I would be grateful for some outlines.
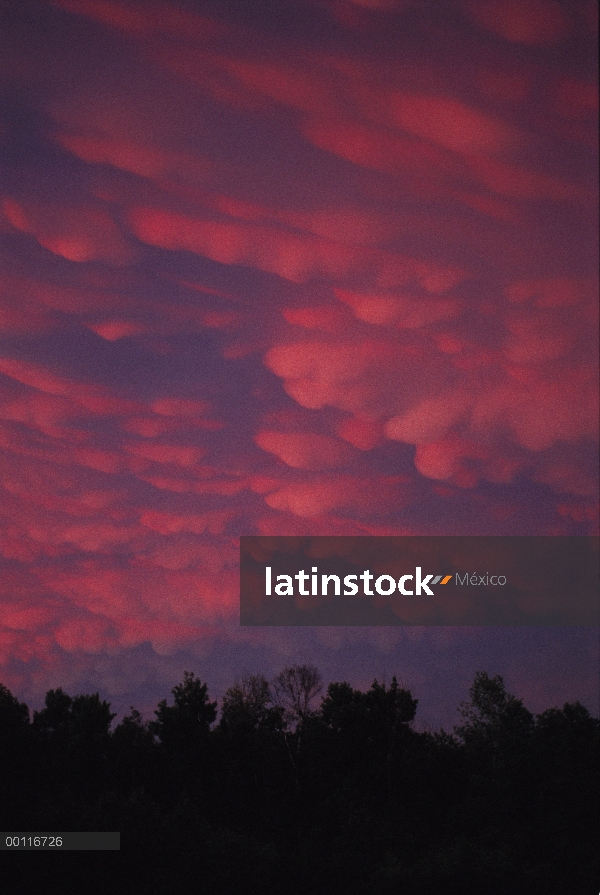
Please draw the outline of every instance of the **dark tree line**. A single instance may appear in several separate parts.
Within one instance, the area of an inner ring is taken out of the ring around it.
[[[172,702],[162,701],[149,722],[134,709],[114,727],[110,705],[96,694],[71,697],[59,689],[47,692],[44,708],[33,713],[0,684],[0,829],[7,831],[121,831],[120,853],[73,853],[53,858],[53,874],[93,874],[106,885],[113,885],[115,873],[136,892],[282,893],[325,895],[430,895],[477,892],[483,895],[594,894],[600,887],[598,866],[599,722],[577,701],[533,716],[519,699],[507,693],[502,678],[478,672],[453,734],[412,729],[418,701],[393,678],[389,685],[375,681],[365,693],[345,683],[330,683],[324,694],[318,670],[307,665],[287,667],[271,682],[261,675],[246,675],[226,691],[219,716],[205,684],[189,672],[172,691]],[[28,853],[5,857],[23,884],[44,859]]]

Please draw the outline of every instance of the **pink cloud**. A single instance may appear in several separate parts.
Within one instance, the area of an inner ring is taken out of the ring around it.
[[[377,477],[365,480],[353,475],[339,474],[331,477],[319,476],[307,481],[300,481],[283,485],[265,496],[266,505],[278,511],[305,518],[322,517],[341,510],[348,510],[360,518],[378,511],[384,513],[392,507],[400,508],[410,495],[410,490],[403,476]]]
[[[420,263],[387,252],[365,249],[361,251],[343,243],[325,239],[309,234],[302,234],[280,227],[187,217],[177,213],[153,208],[134,208],[129,215],[130,225],[136,236],[144,242],[166,249],[191,251],[224,264],[243,264],[270,273],[274,273],[291,282],[302,283],[314,276],[326,276],[341,280],[353,275],[360,275],[374,270],[377,282],[391,285],[402,283],[416,274],[428,290],[433,292],[444,291],[461,276],[457,271]]]
[[[144,36],[158,32],[183,36],[196,40],[210,40],[226,31],[225,26],[216,21],[173,6],[167,3],[156,3],[143,7],[134,4],[114,2],[110,0],[53,0],[54,5],[78,15],[87,16],[95,20],[132,34]]]
[[[352,455],[347,446],[333,437],[304,432],[286,433],[264,431],[259,433],[255,437],[256,443],[265,451],[272,453],[290,467],[298,469],[322,469],[343,465],[351,460]]]
[[[483,2],[467,3],[468,10],[480,24],[509,41],[531,45],[540,45],[553,44],[565,37],[569,30],[569,20],[563,4],[550,0],[484,0]]]
[[[433,301],[414,296],[387,294],[359,294],[340,289],[335,289],[336,298],[349,305],[358,319],[376,325],[389,325],[394,324],[399,328],[416,328],[457,316],[463,308],[463,303],[457,299],[440,299]]]
[[[125,450],[136,457],[151,461],[155,463],[179,466],[186,468],[194,467],[205,452],[196,446],[190,446],[170,444],[131,443],[124,445]]]
[[[413,534],[427,526],[450,532],[467,517],[487,531],[520,532],[528,526],[557,535],[594,530],[596,483],[589,453],[595,439],[597,294],[589,221],[596,199],[588,161],[596,151],[597,92],[582,61],[596,6],[533,0],[451,4],[436,15],[437,32],[422,5],[369,0],[305,4],[307,15],[327,9],[333,15],[317,46],[302,34],[218,21],[171,3],[65,0],[57,3],[52,41],[32,30],[16,53],[10,46],[4,68],[26,99],[22,126],[8,115],[1,138],[26,155],[9,172],[0,218],[5,264],[0,328],[6,347],[0,363],[0,553],[3,559],[0,642],[6,673],[39,691],[96,676],[117,691],[126,676],[145,681],[152,663],[128,653],[150,642],[158,669],[179,653],[241,643],[289,660],[292,642],[237,630],[237,542],[238,533]],[[395,58],[391,40],[406,8],[415,27],[402,58]]]
[[[423,96],[398,93],[392,99],[391,114],[399,126],[435,143],[453,151],[468,154],[495,153],[506,149],[514,144],[516,136],[513,129],[501,121],[488,116],[456,99],[437,96]]]
[[[132,259],[132,252],[115,223],[102,207],[80,207],[32,206],[24,208],[11,200],[5,200],[4,205],[5,214],[16,229],[32,234],[43,247],[67,260],[81,263],[93,260],[101,260],[116,264],[122,264]]]
[[[197,535],[202,534],[207,531],[213,534],[221,534],[227,523],[235,513],[231,510],[215,511],[202,514],[184,514],[170,513],[153,510],[145,510],[140,517],[140,522],[146,527],[163,535],[187,532]]]

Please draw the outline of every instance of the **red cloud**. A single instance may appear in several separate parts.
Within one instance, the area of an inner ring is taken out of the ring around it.
[[[386,433],[389,438],[414,444],[425,444],[433,442],[467,417],[472,407],[474,398],[467,393],[456,392],[437,395],[426,399],[419,404],[414,405],[402,416],[392,418],[386,425]]]
[[[101,414],[119,414],[137,410],[141,406],[138,402],[122,399],[109,394],[107,390],[100,386],[76,381],[55,373],[46,367],[17,359],[4,358],[0,360],[0,372],[16,381],[46,394],[69,399],[72,403],[72,414],[82,411]]]
[[[86,16],[123,31],[141,36],[146,36],[156,33],[172,34],[195,40],[210,40],[226,32],[226,27],[219,22],[173,6],[167,3],[154,2],[142,5],[120,3],[109,0],[53,0],[54,5],[78,15]]]
[[[163,416],[174,417],[195,418],[199,416],[204,415],[209,408],[208,404],[204,402],[177,397],[171,398],[163,398],[157,399],[152,402],[151,407],[154,412]]]
[[[102,207],[80,207],[32,206],[26,209],[14,202],[6,200],[4,204],[4,212],[16,229],[32,234],[44,248],[70,261],[83,262],[94,260],[103,260],[111,263],[122,264],[132,259],[132,253],[115,223]]]
[[[344,419],[339,425],[337,431],[338,435],[358,449],[363,450],[370,450],[382,442],[382,430],[381,423],[377,420],[367,418],[355,417]]]
[[[335,88],[331,81],[331,73],[310,71],[303,65],[294,67],[279,60],[274,63],[222,58],[217,62],[226,71],[233,74],[247,87],[255,89],[276,101],[303,111],[327,113],[328,109],[333,112],[335,108],[334,92]]]
[[[393,118],[399,126],[435,143],[453,151],[467,154],[494,153],[507,149],[515,142],[515,134],[513,129],[501,121],[488,116],[456,99],[437,96],[412,95],[400,92],[393,96],[390,110]]]
[[[124,445],[125,450],[136,457],[149,460],[156,463],[177,465],[186,468],[194,467],[206,452],[195,446],[191,446],[168,444],[151,444],[143,443],[133,443]]]
[[[351,458],[351,451],[341,442],[334,438],[313,433],[298,432],[294,433],[262,432],[255,436],[256,443],[264,450],[274,454],[286,464],[291,467],[299,469],[322,469],[346,464]]]
[[[54,629],[54,637],[58,646],[68,652],[100,653],[113,646],[116,639],[114,631],[108,619],[92,616],[79,619],[65,619]]]
[[[569,22],[563,5],[553,0],[477,0],[477,2],[468,2],[467,7],[476,20],[485,27],[510,41],[532,45],[541,45],[552,44],[565,37],[569,30]]]
[[[265,503],[273,509],[296,516],[310,518],[327,516],[334,511],[346,510],[360,517],[376,512],[386,512],[393,506],[398,509],[409,499],[409,489],[403,477],[380,477],[365,479],[350,475],[339,475],[330,477],[320,476],[308,481],[300,481],[283,485],[265,496]]]
[[[108,341],[113,341],[139,334],[144,332],[144,327],[138,324],[132,322],[121,320],[107,320],[101,322],[88,324],[89,328]]]
[[[415,4],[414,47],[400,63],[388,52],[374,0],[352,4],[370,36],[343,56],[345,33],[324,31],[318,52],[299,34],[276,40],[267,31],[230,27],[169,3],[65,0],[57,6],[89,21],[56,13],[57,34],[78,35],[79,45],[43,43],[34,31],[18,65],[8,58],[8,69],[26,100],[25,164],[11,167],[0,226],[5,247],[0,328],[7,347],[0,366],[0,554],[3,559],[0,642],[3,658],[28,668],[23,681],[75,687],[110,661],[116,689],[129,676],[146,681],[148,665],[126,652],[148,641],[159,656],[208,648],[222,636],[272,648],[260,634],[235,634],[238,604],[236,532],[357,535],[410,534],[426,525],[452,532],[456,506],[472,526],[507,532],[531,525],[556,535],[593,530],[596,486],[589,457],[596,430],[595,334],[597,307],[588,218],[595,199],[586,161],[596,149],[597,95],[579,57],[564,43],[565,69],[551,48],[588,15],[583,6],[528,0],[469,4],[470,13],[491,35],[442,10],[435,27],[451,27],[456,50],[439,52],[431,19]],[[89,345],[90,363],[84,376],[69,372],[71,344],[78,364]],[[506,40],[539,48],[516,58]],[[10,156],[15,124],[8,115],[4,135]],[[147,382],[128,373],[144,359]],[[589,31],[572,36],[582,54]]]
[[[176,193],[181,191],[183,185],[187,182],[194,182],[198,196],[197,185],[207,180],[213,170],[213,163],[201,155],[183,152],[154,145],[150,142],[143,142],[139,139],[126,138],[118,134],[83,136],[59,130],[55,135],[57,142],[76,156],[89,163],[107,165],[155,181],[160,187]],[[76,120],[71,123],[67,118],[63,127],[80,130],[84,125]],[[112,122],[102,119],[99,125],[110,129]],[[122,194],[114,197],[118,201],[124,198]]]
[[[359,294],[336,288],[334,292],[340,301],[349,305],[358,319],[375,325],[388,325],[395,324],[398,328],[407,329],[417,328],[457,316],[465,305],[458,299],[440,299],[433,301],[414,296],[379,293],[380,294]]]
[[[37,333],[57,328],[60,322],[50,310],[45,306],[36,301],[35,290],[31,288],[33,284],[25,282],[22,278],[5,274],[0,274],[0,288],[2,292],[2,305],[0,309],[0,333],[7,335]]]
[[[338,333],[346,327],[347,319],[346,315],[340,309],[333,307],[317,307],[293,308],[285,308],[282,312],[285,320],[293,325],[302,327],[308,329],[315,329],[332,334]]]
[[[318,147],[333,153],[353,163],[399,177],[418,195],[432,198],[444,192],[443,186],[448,179],[461,174],[463,168],[443,150],[433,146],[423,145],[398,134],[390,133],[387,129],[350,119],[312,117],[301,126],[301,133]]]
[[[309,276],[322,275],[343,277],[367,267],[367,260],[341,244],[306,235],[302,236],[277,228],[186,217],[172,212],[138,208],[131,212],[129,218],[134,233],[145,242],[171,250],[184,249],[226,264],[244,264],[275,274],[293,282],[304,282]]]
[[[208,532],[212,534],[222,534],[226,525],[234,515],[232,510],[217,511],[201,514],[194,513],[184,514],[168,513],[155,510],[145,510],[140,517],[140,521],[145,527],[164,535],[186,532],[198,535]]]
[[[531,169],[493,159],[478,157],[470,160],[470,165],[477,178],[488,188],[499,194],[519,199],[542,200],[558,200],[590,202],[591,197],[588,189],[578,184]]]

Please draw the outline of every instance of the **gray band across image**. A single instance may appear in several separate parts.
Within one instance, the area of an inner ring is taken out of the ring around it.
[[[599,538],[592,536],[552,537],[460,537],[456,536],[406,537],[240,537],[240,624],[246,626],[385,626],[389,625],[528,626],[598,625],[600,621],[600,599]]]
[[[5,832],[0,834],[0,850],[13,851],[47,851],[51,852],[73,850],[120,850],[120,832]]]

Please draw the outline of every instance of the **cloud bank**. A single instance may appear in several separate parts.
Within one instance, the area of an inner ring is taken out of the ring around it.
[[[123,693],[118,677],[154,682],[156,656],[169,668],[177,655],[209,655],[220,669],[261,654],[267,666],[295,652],[286,633],[267,647],[260,634],[238,628],[237,540],[240,534],[581,534],[597,532],[595,449],[597,441],[596,88],[592,5],[585,2],[451,3],[441,11],[408,2],[284,2],[285,14],[226,12],[217,4],[31,0],[7,5],[8,41],[2,64],[0,147],[4,175],[0,209],[2,303],[0,309],[1,662],[3,679],[30,696],[69,672],[77,686],[96,679],[110,693]]]

